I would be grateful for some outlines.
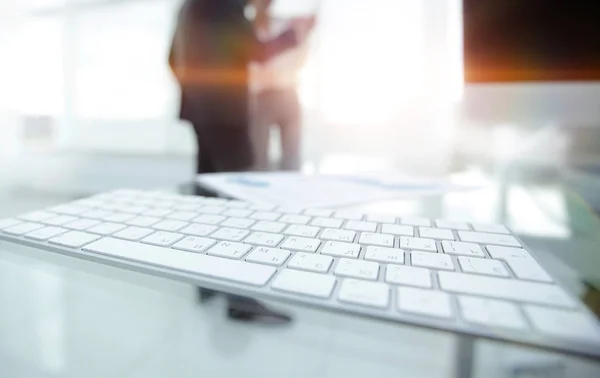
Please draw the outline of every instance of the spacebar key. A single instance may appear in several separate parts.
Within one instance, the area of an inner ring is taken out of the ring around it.
[[[467,294],[478,295],[497,298],[562,307],[576,307],[575,302],[559,286],[551,284],[528,282],[524,281],[501,278],[484,277],[480,276],[450,272],[439,272],[438,276],[441,289],[447,291]]]
[[[264,286],[277,270],[273,267],[238,261],[160,247],[111,238],[104,238],[86,246],[82,250],[110,256],[177,270],[195,274],[258,286]]]

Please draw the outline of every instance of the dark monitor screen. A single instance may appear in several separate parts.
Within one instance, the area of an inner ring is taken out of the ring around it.
[[[552,81],[571,81],[600,80],[600,0],[463,0],[464,50],[464,61],[465,79],[466,83],[487,82]]]

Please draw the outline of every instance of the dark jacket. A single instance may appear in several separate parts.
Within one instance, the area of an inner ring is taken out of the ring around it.
[[[260,43],[256,37],[250,21],[244,17],[245,0],[188,0],[183,5],[180,12],[169,58],[169,64],[181,88],[181,99],[180,118],[191,122],[196,127],[248,127],[249,99],[249,76],[248,65],[252,60],[264,61],[288,48],[294,47],[297,43],[295,35],[291,29],[274,40],[267,43]]]

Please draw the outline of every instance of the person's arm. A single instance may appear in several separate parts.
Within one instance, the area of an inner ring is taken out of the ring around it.
[[[263,62],[267,61],[273,57],[288,49],[296,47],[300,41],[299,40],[294,30],[290,28],[290,29],[281,34],[277,37],[268,41],[260,41],[253,33],[253,44],[254,46],[251,60],[256,61]]]

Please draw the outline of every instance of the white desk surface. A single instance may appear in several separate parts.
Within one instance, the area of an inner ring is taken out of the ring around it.
[[[7,243],[0,241],[0,377],[20,378],[25,377],[84,377],[88,378],[123,377],[299,377],[429,377],[524,377],[523,369],[546,377],[549,371],[558,371],[566,377],[600,377],[600,363],[547,353],[514,345],[477,340],[473,343],[456,335],[275,303],[268,304],[293,316],[292,324],[275,326],[235,322],[227,319],[225,302],[222,297],[201,305],[196,301],[197,289],[189,285]]]
[[[512,372],[517,367],[554,368],[558,364],[575,377],[598,377],[600,366],[591,362],[537,352],[509,345],[479,341],[474,344],[475,355],[461,349],[461,339],[454,335],[406,326],[394,325],[320,311],[269,303],[293,316],[292,324],[276,326],[234,322],[225,317],[225,302],[220,298],[205,304],[197,304],[195,287],[50,253],[41,256],[39,251],[0,242],[0,377],[214,377],[424,377],[457,377],[472,372],[472,376],[491,377],[517,377]]]

